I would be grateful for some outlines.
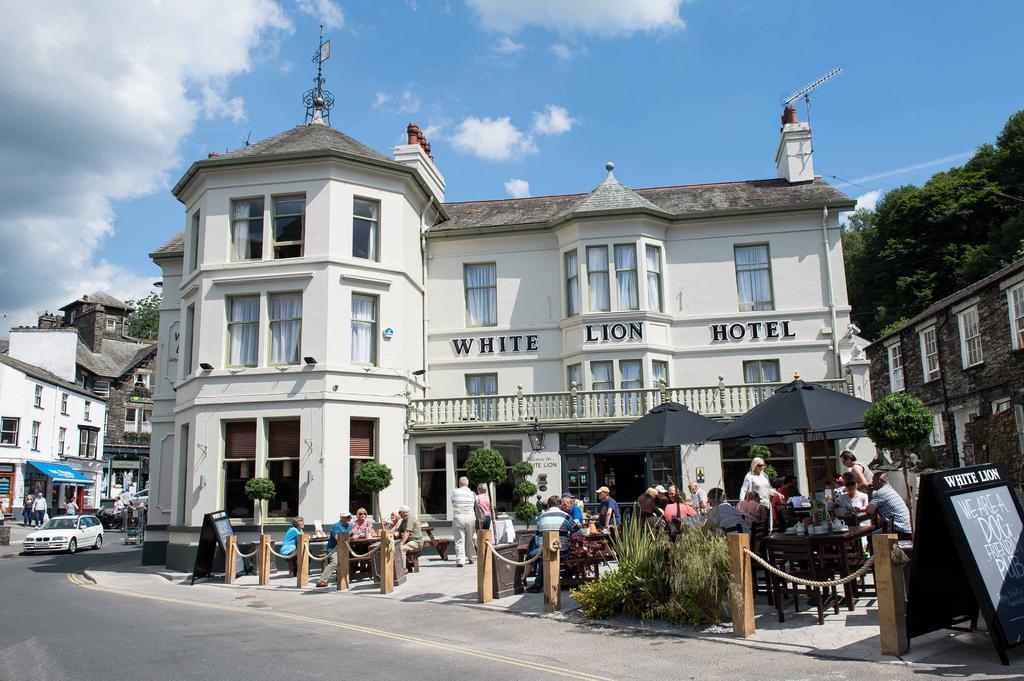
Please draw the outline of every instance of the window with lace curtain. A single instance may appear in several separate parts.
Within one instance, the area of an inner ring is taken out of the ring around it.
[[[471,327],[482,326],[493,326],[497,325],[496,304],[496,263],[479,263],[477,264],[465,264],[464,269],[464,278],[466,302],[466,313],[467,325]]]
[[[610,311],[609,275],[608,248],[604,246],[591,246],[586,248],[587,260],[588,302],[590,311]]]
[[[566,308],[566,316],[571,317],[577,315],[580,311],[580,301],[578,259],[578,254],[576,250],[564,252],[565,282]]]
[[[231,261],[260,260],[263,256],[264,198],[254,198],[252,199],[241,199],[232,201],[231,250]]]
[[[647,245],[645,249],[646,257],[647,299],[647,310],[652,311],[659,312],[663,311],[662,279],[661,270],[661,248],[656,246]]]
[[[300,293],[281,293],[269,295],[269,329],[271,340],[271,353],[270,364],[275,365],[299,364],[301,340],[302,297]]]
[[[636,246],[632,244],[614,246],[617,292],[617,310],[639,310],[639,304],[637,258]]]
[[[237,367],[244,366],[250,367],[258,365],[258,347],[259,313],[260,301],[259,296],[238,296],[228,298],[228,365]]]
[[[739,307],[739,311],[765,311],[774,309],[768,244],[755,245],[735,246],[734,251]]]
[[[377,363],[376,331],[377,321],[377,297],[368,295],[352,294],[351,344],[351,360],[353,364],[373,365]]]

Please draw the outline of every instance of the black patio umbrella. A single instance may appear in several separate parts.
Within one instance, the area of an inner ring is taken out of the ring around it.
[[[645,415],[622,430],[609,437],[599,444],[589,449],[589,453],[641,452],[658,450],[684,444],[704,443],[722,428],[720,424],[690,410],[684,405],[673,402],[667,402],[654,407]]]
[[[864,436],[863,423],[864,415],[871,402],[797,379],[777,389],[771,397],[762,402],[711,437],[712,440],[742,439],[749,444],[776,442],[789,443],[804,442],[807,468],[810,475],[810,456],[806,445],[810,441],[829,440]],[[808,480],[813,487],[814,481]]]

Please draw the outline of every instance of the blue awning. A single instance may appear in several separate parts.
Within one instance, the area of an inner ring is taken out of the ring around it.
[[[57,463],[47,462],[28,461],[28,463],[42,473],[56,482],[62,483],[79,484],[84,485],[93,484],[93,480],[85,476],[80,472],[67,465]]]

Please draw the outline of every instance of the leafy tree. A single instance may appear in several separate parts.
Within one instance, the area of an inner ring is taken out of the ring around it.
[[[141,339],[154,340],[158,338],[159,330],[159,309],[162,298],[161,293],[153,292],[146,297],[136,300],[127,301],[128,306],[132,309],[127,318],[127,331],[130,336]]]
[[[256,523],[259,528],[259,533],[263,535],[263,518],[262,507],[263,501],[273,499],[276,495],[276,488],[274,482],[270,479],[257,477],[247,480],[243,490],[247,498],[254,502],[254,515]]]
[[[353,482],[358,490],[373,495],[374,511],[380,515],[383,524],[383,513],[380,509],[379,498],[379,493],[391,485],[393,478],[392,470],[386,465],[373,461],[367,461],[361,465],[354,475]]]
[[[907,468],[908,450],[915,447],[929,436],[933,429],[933,421],[931,412],[921,400],[905,392],[891,393],[876,401],[866,410],[864,418],[864,429],[870,439],[879,447],[899,452],[906,489],[907,500],[912,499]]]

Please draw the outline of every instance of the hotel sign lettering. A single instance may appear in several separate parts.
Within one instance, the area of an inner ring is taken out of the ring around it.
[[[600,342],[639,341],[643,341],[644,322],[640,321],[633,322],[620,322],[596,324],[586,324],[585,329],[585,342],[590,343]]]
[[[796,334],[791,329],[791,320],[784,320],[774,321],[759,321],[740,323],[725,323],[709,324],[713,343],[742,341],[746,339],[753,340],[762,340],[795,338]]]
[[[453,338],[451,342],[457,356],[469,355],[476,346],[478,354],[534,352],[538,351],[539,334],[521,334],[523,335],[493,336],[471,338]]]

